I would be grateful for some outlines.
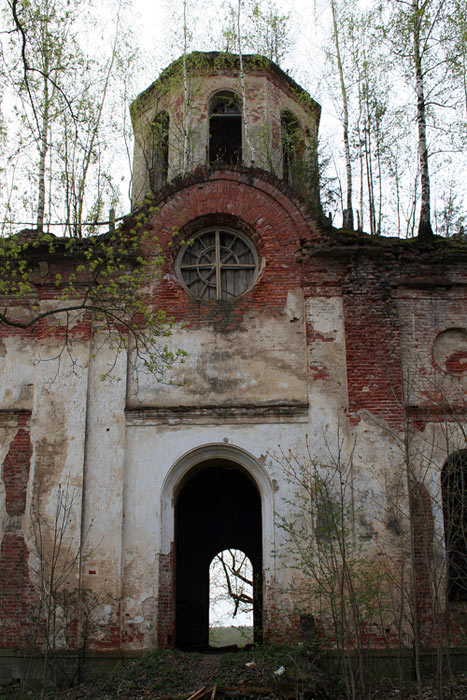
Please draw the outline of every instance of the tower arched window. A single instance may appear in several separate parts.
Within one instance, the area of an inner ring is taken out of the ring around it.
[[[452,601],[467,601],[467,450],[462,450],[451,455],[444,465],[441,478],[447,564],[448,599]]]
[[[161,111],[156,116],[151,125],[151,154],[150,177],[152,190],[156,191],[165,185],[167,181],[168,172],[169,136],[169,131],[170,119],[167,111]]]
[[[282,162],[283,166],[283,179],[287,181],[291,186],[297,185],[297,179],[304,152],[303,132],[297,117],[290,111],[284,110],[281,115]]]
[[[235,166],[242,162],[242,119],[239,99],[235,93],[228,91],[223,91],[216,94],[211,100],[209,114],[209,162],[210,166],[221,165]]]

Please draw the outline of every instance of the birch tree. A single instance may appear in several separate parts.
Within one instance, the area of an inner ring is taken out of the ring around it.
[[[418,155],[420,172],[421,192],[418,234],[420,239],[428,240],[432,237],[430,201],[430,184],[427,137],[427,122],[423,58],[427,47],[428,34],[433,26],[428,13],[428,1],[420,2],[420,0],[412,0],[411,9],[411,16],[409,16],[409,26],[412,30],[413,54],[412,52],[415,83],[418,141]],[[423,35],[423,29],[427,24],[427,20],[431,24],[427,26],[426,36]],[[440,3],[440,11],[444,3]]]
[[[188,0],[183,0],[183,72],[184,94],[183,128],[184,134],[183,157],[183,176],[186,175],[188,167],[189,145],[189,87],[187,67],[187,57],[189,34],[187,13],[188,9]]]
[[[255,161],[255,150],[249,136],[249,122],[247,104],[247,99],[244,68],[243,63],[242,35],[241,24],[241,20],[242,0],[238,0],[237,11],[237,48],[239,57],[240,73],[240,78],[242,98],[243,124],[245,139],[250,153],[251,165],[254,165]]]
[[[72,52],[75,47],[71,28],[76,16],[77,5],[64,7],[55,0],[34,0],[30,2],[12,0],[10,5],[14,42],[20,55],[17,64],[18,74],[14,81],[24,109],[24,120],[37,147],[36,168],[37,189],[36,194],[36,224],[38,231],[43,229],[46,201],[46,162],[50,147],[50,135],[51,125],[62,109],[69,109],[74,117],[73,108],[62,87],[64,73],[69,69]]]
[[[241,47],[244,52],[253,53],[263,56],[279,64],[281,63],[292,46],[290,21],[291,17],[290,13],[282,14],[273,0],[241,0],[241,24],[239,29],[238,22],[238,4],[231,4],[227,6],[226,21],[222,32],[224,44],[223,48],[228,52],[237,52],[239,34],[241,34]]]
[[[341,34],[336,0],[331,0],[332,22],[332,32],[335,51],[334,56],[339,78],[342,112],[342,117],[343,139],[345,164],[346,182],[346,188],[345,205],[343,208],[343,228],[353,229],[353,212],[352,171],[350,149],[349,124],[349,107],[348,90],[345,77],[342,57],[341,52]]]
[[[88,235],[85,240],[75,240],[97,230],[92,226],[88,230],[83,221],[85,216],[97,217],[101,214],[105,187],[112,193],[111,176],[104,168],[103,155],[113,136],[116,128],[108,108],[116,103],[107,104],[115,85],[116,69],[124,75],[129,62],[123,58],[127,44],[120,41],[119,13],[122,5],[117,5],[113,41],[109,42],[109,31],[99,49],[104,58],[89,57],[78,41],[78,28],[86,25],[86,17],[78,19],[78,3],[72,0],[11,0],[9,22],[11,56],[10,96],[20,119],[18,156],[32,163],[30,172],[34,202],[26,189],[28,181],[23,175],[17,190],[25,189],[24,208],[35,209],[37,217],[31,228],[0,237],[0,293],[6,300],[0,316],[0,326],[11,332],[35,335],[35,330],[44,323],[58,333],[57,359],[59,368],[62,356],[79,372],[72,330],[77,322],[108,341],[110,360],[102,378],[113,376],[117,355],[130,349],[144,370],[162,380],[165,370],[184,355],[168,350],[165,339],[170,333],[170,321],[148,299],[148,289],[158,277],[164,260],[157,234],[147,224],[155,209],[152,199],[146,199],[140,211],[115,227],[111,216],[102,235]],[[50,220],[58,214],[61,218],[55,236],[49,233]],[[148,245],[154,255],[149,256],[142,250]],[[44,287],[47,291],[47,304],[42,304]],[[56,268],[50,262],[61,260],[61,266]],[[17,311],[18,303],[22,310],[19,318]]]
[[[283,61],[292,44],[290,29],[290,13],[282,14],[272,0],[263,1],[262,3],[258,2],[250,3],[248,14],[249,25],[247,31],[247,42],[252,46],[252,50],[279,64]]]
[[[385,10],[382,10],[382,27],[389,26],[389,31],[384,30],[385,37],[389,39],[389,47],[403,69],[403,75],[414,95],[414,114],[416,123],[419,190],[419,212],[418,235],[420,240],[429,241],[433,235],[431,216],[430,143],[428,137],[429,128],[436,110],[448,106],[449,100],[445,93],[446,83],[446,24],[448,4],[446,0],[398,0],[389,7],[389,16],[385,18]]]
[[[122,3],[116,7],[113,17],[113,34],[107,30],[99,47],[99,54],[85,50],[87,23],[92,23],[97,32],[97,21],[87,14],[88,7],[73,0],[12,0],[3,18],[7,28],[3,38],[3,66],[8,94],[15,117],[7,127],[7,144],[12,197],[4,206],[4,216],[42,231],[47,229],[51,221],[62,224],[62,230],[69,235],[83,236],[83,223],[89,215],[94,220],[102,208],[104,193],[109,206],[115,204],[116,188],[112,186],[111,156],[105,154],[105,140],[109,138],[115,151],[115,132],[118,127],[108,106],[109,99],[117,80],[125,80],[125,61],[121,61],[122,47],[127,49],[126,38],[122,38],[119,22]],[[131,52],[126,53],[126,66],[131,60]],[[2,232],[9,230],[4,223]]]

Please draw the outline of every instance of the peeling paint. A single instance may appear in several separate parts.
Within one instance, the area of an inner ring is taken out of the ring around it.
[[[257,249],[260,271],[251,290],[228,302],[202,302],[191,297],[173,268],[177,252],[166,255],[163,273],[147,290],[174,321],[170,347],[184,349],[189,355],[169,375],[174,384],[161,384],[148,374],[133,349],[117,356],[97,328],[91,338],[75,325],[74,351],[79,362],[74,366],[59,354],[61,339],[55,335],[19,335],[0,326],[0,531],[2,566],[0,570],[0,610],[7,620],[0,625],[1,645],[24,648],[31,634],[31,611],[37,599],[41,566],[53,552],[53,525],[59,490],[68,489],[69,508],[65,539],[73,562],[66,577],[69,591],[80,585],[94,601],[92,648],[103,653],[136,653],[176,643],[177,516],[181,493],[198,474],[236,472],[258,491],[255,527],[262,537],[253,543],[263,577],[264,633],[290,639],[300,628],[294,589],[304,578],[288,548],[281,520],[292,517],[298,487],[290,481],[291,465],[315,464],[323,476],[333,475],[339,454],[352,462],[349,479],[350,531],[380,578],[384,562],[398,562],[411,546],[407,512],[415,512],[416,578],[427,619],[427,561],[443,561],[444,524],[440,493],[440,472],[451,450],[465,448],[467,373],[465,369],[467,274],[463,261],[433,261],[388,242],[384,256],[375,255],[375,247],[386,243],[322,227],[299,197],[273,174],[255,169],[197,171],[161,191],[159,205],[148,219],[162,246],[173,242],[173,226],[189,234],[207,226],[237,226]],[[249,84],[258,94],[258,123],[267,118],[272,133],[280,134],[280,109],[296,107],[300,119],[310,115],[287,88],[259,71]],[[203,75],[196,98],[199,128],[205,128],[208,99],[214,90],[234,88],[234,76],[221,72],[212,79]],[[237,493],[229,523],[246,520],[250,514]],[[101,382],[99,377],[112,361],[122,382]],[[136,163],[136,190],[147,182],[146,161]],[[368,643],[383,646],[384,640],[373,621],[368,628]],[[73,646],[61,609],[60,644]],[[156,106],[145,96],[142,117],[154,118]],[[275,101],[268,116],[260,97],[266,93]],[[214,477],[209,490],[211,501],[222,491]],[[205,139],[194,155],[201,162],[207,152]],[[211,506],[200,494],[193,511]],[[313,616],[315,603],[311,595],[304,616]],[[419,282],[435,273],[440,285]],[[44,266],[37,271],[42,285],[49,271]],[[410,449],[404,452],[409,416]],[[169,93],[164,108],[176,108]],[[280,138],[272,155],[280,160]],[[37,524],[43,526],[40,549]],[[205,549],[206,560],[216,553]],[[52,308],[50,299],[41,308]]]

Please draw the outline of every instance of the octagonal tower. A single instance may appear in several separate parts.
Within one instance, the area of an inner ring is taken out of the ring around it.
[[[130,108],[135,137],[133,171],[132,206],[137,207],[148,191],[156,192],[167,183],[198,168],[243,168],[253,166],[271,172],[305,196],[314,211],[319,211],[319,202],[316,147],[321,107],[299,86],[275,64],[262,56],[244,55],[246,105],[243,104],[238,56],[214,52],[206,53],[194,52],[186,57],[186,80],[184,80],[183,60],[179,59],[171,64],[158,79],[136,98]]]

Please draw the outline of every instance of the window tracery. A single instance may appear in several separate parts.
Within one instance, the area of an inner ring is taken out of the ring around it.
[[[258,267],[258,260],[256,252],[250,241],[242,234],[232,229],[216,227],[202,232],[195,236],[191,243],[182,250],[179,262],[179,274],[184,285],[191,295],[198,299],[205,301],[212,300],[228,300],[238,297],[250,289],[256,278]]]

